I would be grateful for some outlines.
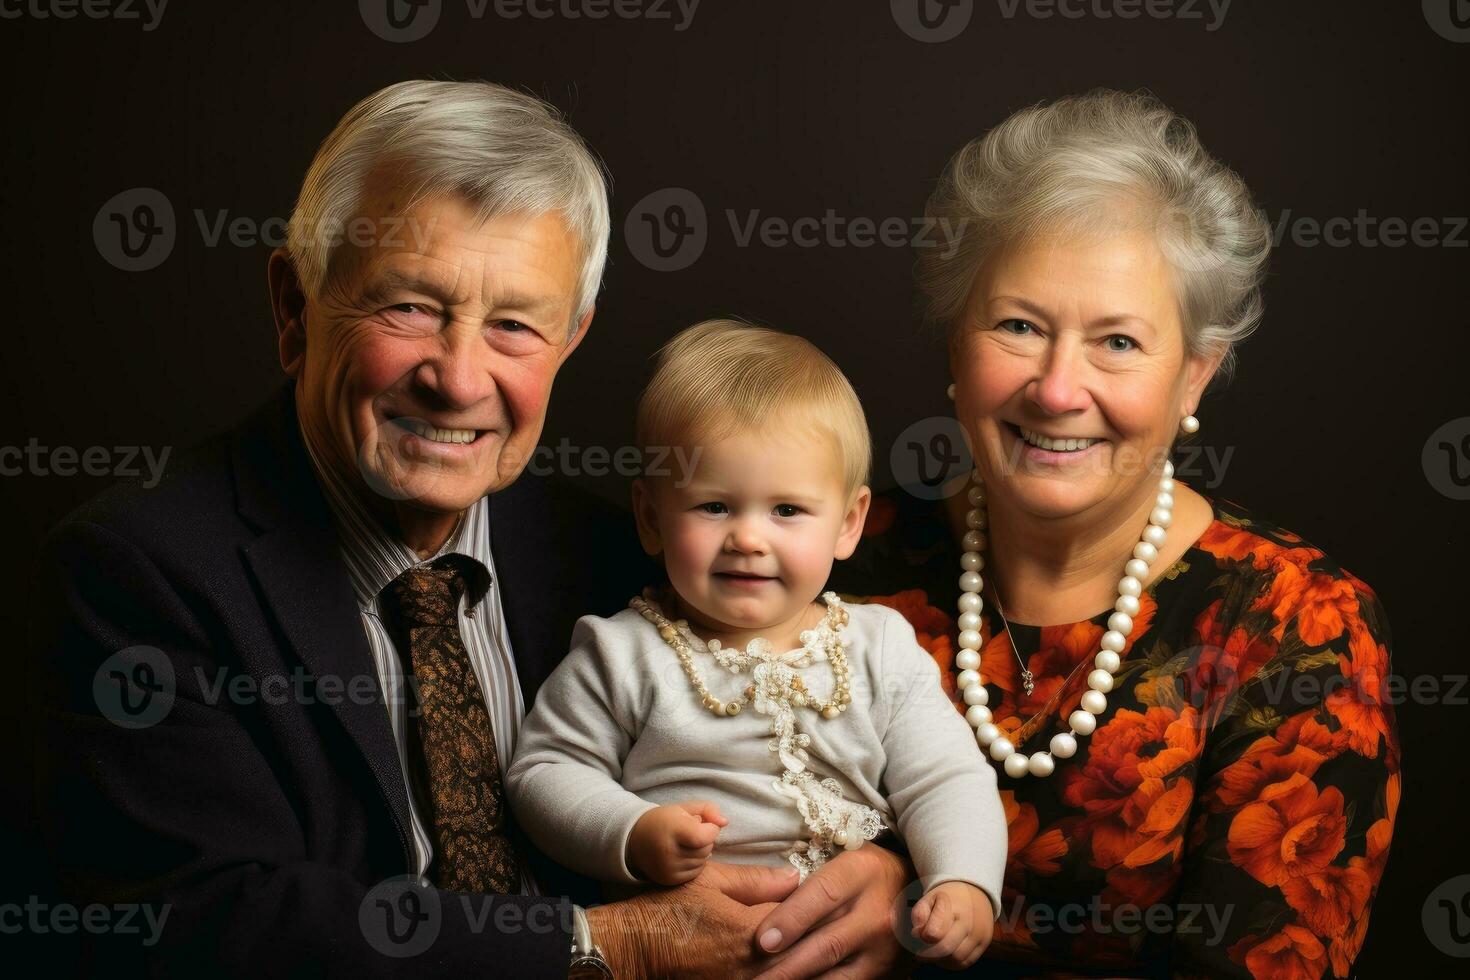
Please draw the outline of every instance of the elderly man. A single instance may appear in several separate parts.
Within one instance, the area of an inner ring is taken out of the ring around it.
[[[610,227],[604,177],[580,139],[541,102],[489,83],[405,82],[376,92],[351,110],[317,152],[291,219],[289,246],[270,256],[268,280],[286,386],[242,427],[199,449],[154,489],[119,487],[78,510],[50,535],[38,573],[37,639],[41,813],[67,899],[80,903],[141,903],[160,929],[148,942],[113,935],[92,961],[106,972],[367,975],[463,970],[467,976],[815,974],[837,966],[864,977],[892,969],[900,954],[890,915],[910,870],[902,859],[875,846],[844,854],[802,885],[778,869],[713,864],[693,883],[583,910],[597,891],[537,853],[518,830],[500,784],[525,709],[561,655],[579,614],[615,612],[647,574],[627,518],[557,481],[522,474],[540,436],[555,373],[588,334]]]

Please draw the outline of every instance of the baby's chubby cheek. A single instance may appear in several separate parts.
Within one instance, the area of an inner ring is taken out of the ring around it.
[[[669,553],[666,557],[666,567],[672,583],[683,592],[702,594],[708,589],[708,571],[697,563]]]
[[[838,518],[824,517],[821,525],[807,528],[798,540],[791,541],[782,554],[783,577],[791,581],[799,580],[803,583],[816,581],[819,585],[826,580],[836,559],[835,555],[837,540],[840,530]]]

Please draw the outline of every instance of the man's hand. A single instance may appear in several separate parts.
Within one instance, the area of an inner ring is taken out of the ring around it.
[[[798,884],[796,869],[708,862],[697,878],[672,889],[653,889],[631,898],[587,910],[593,937],[619,980],[675,976],[694,978],[750,977],[773,961],[755,943],[756,928]]]
[[[820,975],[836,977],[869,978],[890,974],[907,958],[894,924],[897,899],[914,875],[909,862],[880,846],[871,844],[841,853],[810,876],[757,926],[757,941],[766,952],[788,951],[770,963],[760,980],[795,980]]]
[[[926,948],[917,954],[920,959],[951,970],[961,970],[970,966],[982,955],[992,936],[995,917],[990,901],[983,891],[967,882],[947,881],[931,889],[915,906],[912,913],[912,936],[925,944]]]
[[[663,885],[678,885],[691,880],[699,874],[712,852],[719,832],[728,822],[713,802],[690,801],[678,804],[659,806],[643,814],[630,832],[626,847],[626,862],[633,871],[648,880]]]

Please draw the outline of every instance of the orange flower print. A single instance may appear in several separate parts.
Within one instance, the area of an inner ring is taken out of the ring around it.
[[[1033,951],[1037,949],[1037,945],[1025,918],[1025,898],[1020,892],[1008,886],[1003,886],[1001,899],[1004,908],[995,922],[994,935],[990,949],[995,950],[1009,948],[1019,950]]]
[[[1318,980],[1327,966],[1327,955],[1322,943],[1308,929],[1290,923],[1276,934],[1264,940],[1255,935],[1247,936],[1230,948],[1230,956],[1237,962],[1243,962],[1254,977],[1275,980]]]
[[[1196,621],[1195,637],[1202,648],[1199,656],[1182,674],[1185,699],[1206,715],[1205,725],[1212,726],[1242,686],[1277,655],[1279,645],[1270,633],[1256,633],[1237,626],[1230,628],[1220,622],[1224,600],[1215,600]]]
[[[1386,781],[1383,800],[1385,816],[1375,821],[1366,834],[1366,850],[1364,855],[1350,858],[1347,871],[1363,874],[1369,884],[1369,896],[1380,882],[1386,863],[1401,790],[1401,778],[1399,773],[1393,772]],[[1365,903],[1351,914],[1345,928],[1331,935],[1328,952],[1334,975],[1340,977],[1348,976],[1353,962],[1361,949],[1369,922]]]
[[[1116,821],[1101,826],[1093,835],[1094,863],[1101,867],[1121,866],[1140,869],[1162,859],[1177,860],[1182,852],[1185,823],[1193,797],[1193,787],[1188,779],[1177,779],[1167,789],[1164,779],[1148,778],[1127,800]]]
[[[1083,807],[1092,813],[1116,811],[1145,778],[1164,778],[1197,757],[1201,749],[1198,714],[1188,706],[1178,715],[1169,708],[1154,706],[1144,713],[1123,709],[1092,735],[1087,764],[1081,771],[1070,770],[1062,796],[1070,805]]]
[[[1295,773],[1285,780],[1266,786],[1256,802],[1248,804],[1235,815],[1228,830],[1227,849],[1235,863],[1265,885],[1277,886],[1290,879],[1319,872],[1326,868],[1344,846],[1347,827],[1342,792],[1330,785],[1319,794],[1316,785],[1303,773]]]
[[[1344,731],[1334,732],[1319,722],[1312,712],[1301,712],[1279,725],[1273,734],[1261,737],[1251,744],[1240,757],[1222,770],[1216,778],[1215,791],[1209,796],[1209,808],[1214,811],[1233,810],[1257,799],[1266,786],[1287,779],[1294,773],[1313,776],[1322,763],[1338,755],[1346,748],[1348,736]]]
[[[1369,918],[1364,915],[1359,917],[1345,933],[1332,939],[1328,953],[1334,977],[1348,977],[1353,963],[1361,950],[1366,935]]]
[[[1252,605],[1255,610],[1269,610],[1277,623],[1271,632],[1277,640],[1281,639],[1288,624],[1294,620],[1301,640],[1310,647],[1323,644],[1342,634],[1348,621],[1359,617],[1358,595],[1351,582],[1343,578],[1307,570],[1305,565],[1288,561],[1283,557],[1275,563],[1276,573],[1269,589]],[[1319,554],[1310,549],[1294,549]]]
[[[1247,529],[1235,527],[1215,520],[1200,538],[1198,547],[1219,557],[1240,561],[1254,556],[1253,565],[1263,570],[1283,550],[1280,546]]]
[[[1002,790],[1000,794],[1008,826],[1007,877],[1028,870],[1044,876],[1055,875],[1060,869],[1059,860],[1067,853],[1067,841],[1059,828],[1052,827],[1038,837],[1039,821],[1035,807],[1031,804],[1017,802],[1013,790]]]
[[[1401,790],[1401,773],[1395,772],[1389,776],[1384,788],[1384,803],[1386,815],[1376,821],[1368,830],[1366,836],[1366,850],[1364,856],[1351,858],[1348,864],[1362,867],[1368,874],[1375,887],[1381,879],[1385,867],[1396,818]]]
[[[998,688],[1001,693],[1001,697],[990,705],[993,715],[998,719],[1013,717],[1019,712],[1018,696],[1023,692],[1016,660],[1007,634],[1002,630],[985,639],[981,647],[981,672],[986,684]]]
[[[1340,723],[1351,748],[1360,755],[1376,759],[1381,741],[1391,739],[1392,728],[1386,705],[1389,693],[1387,687],[1388,651],[1355,619],[1349,632],[1348,654],[1339,658],[1340,671],[1347,681],[1344,686],[1331,691],[1326,700],[1326,707]]]
[[[1357,592],[1346,579],[1326,575],[1314,574],[1308,580],[1296,621],[1298,634],[1305,643],[1313,646],[1325,643],[1341,635],[1347,622],[1357,618],[1359,611]]]
[[[1090,841],[1093,865],[1105,869],[1120,865],[1136,869],[1164,858],[1176,859],[1182,851],[1182,837],[1193,796],[1192,782],[1176,774],[1197,759],[1202,747],[1197,713],[1187,706],[1177,717],[1171,709],[1154,706],[1145,714],[1123,709],[1093,735],[1086,765],[1080,771],[1070,770],[1062,792],[1064,801],[1088,814],[1078,827],[1078,836]]]
[[[1281,890],[1288,903],[1298,914],[1298,921],[1319,936],[1332,937],[1343,933],[1351,922],[1362,915],[1372,891],[1372,884],[1366,871],[1359,867],[1329,866],[1320,872],[1286,880],[1280,884]]]
[[[1028,716],[1037,713],[1061,689],[1078,664],[1095,656],[1104,630],[1090,621],[1063,626],[1043,628],[1040,632],[1040,647],[1028,660],[1028,667],[1036,677],[1033,694],[1026,696],[1023,690],[1010,692],[1020,696],[1019,710]],[[1075,681],[1060,705],[1061,715],[1069,714],[1076,706],[1082,692],[1085,688],[1085,674]],[[1012,656],[1009,660],[1013,666],[1016,662]]]
[[[1108,870],[1102,900],[1104,904],[1113,907],[1129,904],[1142,908],[1170,902],[1170,897],[1177,883],[1181,865],[1171,865],[1165,871],[1154,867],[1134,868],[1119,865]]]

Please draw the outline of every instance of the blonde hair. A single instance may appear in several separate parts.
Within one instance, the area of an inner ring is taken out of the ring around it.
[[[868,480],[871,463],[871,439],[862,406],[853,388],[836,364],[813,344],[801,337],[735,320],[717,319],[698,323],[679,332],[657,352],[658,365],[638,404],[636,439],[645,452],[695,441],[716,441],[739,432],[762,431],[779,420],[797,420],[830,437],[842,467],[845,492],[849,501]]]

